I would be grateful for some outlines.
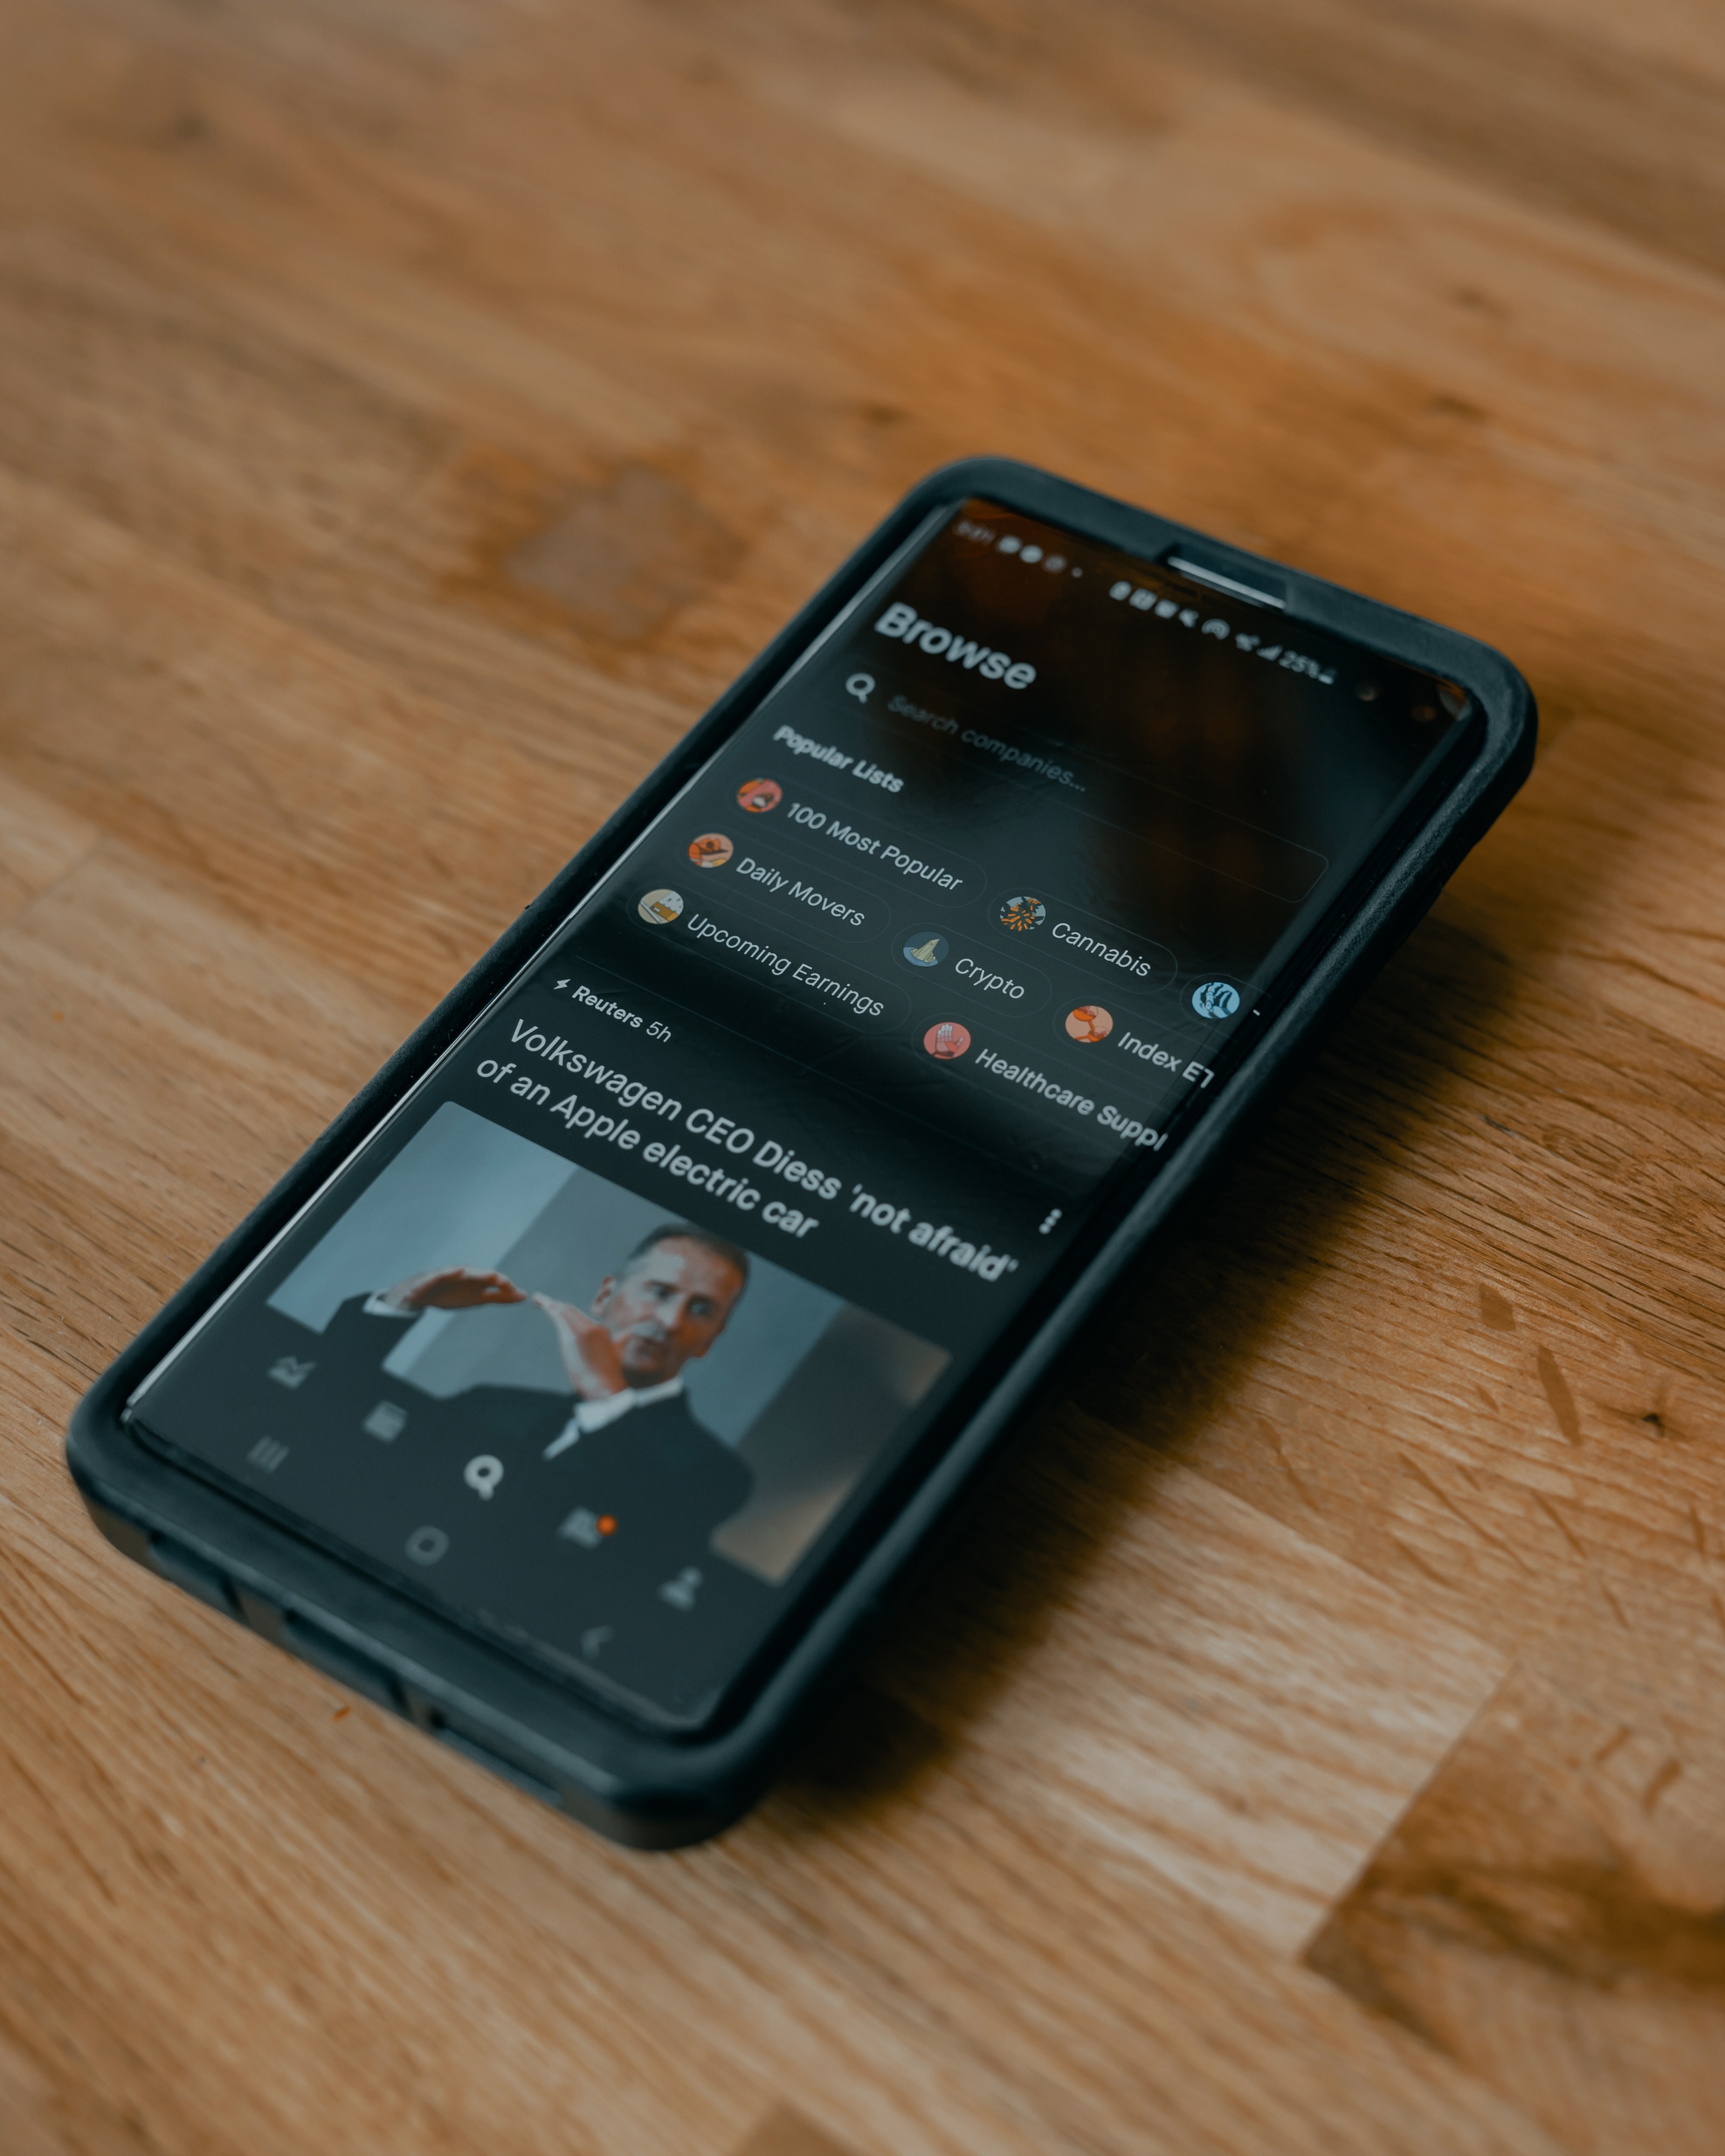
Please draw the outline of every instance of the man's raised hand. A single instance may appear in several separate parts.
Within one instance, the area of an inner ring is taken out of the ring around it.
[[[453,1310],[516,1303],[527,1300],[526,1293],[500,1271],[451,1265],[408,1277],[386,1292],[381,1300],[403,1312],[416,1312],[429,1309]]]
[[[536,1291],[531,1299],[551,1319],[565,1369],[574,1393],[584,1400],[610,1398],[624,1390],[626,1383],[617,1345],[603,1325],[574,1306]]]

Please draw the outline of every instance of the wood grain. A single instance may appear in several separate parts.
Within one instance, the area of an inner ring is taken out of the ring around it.
[[[1725,1236],[1719,1205],[1724,1125],[1725,38],[1702,0],[0,0],[0,2141],[10,2156],[606,2151],[606,2156],[1142,2156],[1711,2151],[1725,2093]],[[1490,639],[1534,680],[1547,725],[1534,778],[1168,1266],[1095,1331],[1017,1467],[783,1789],[719,1845],[649,1860],[603,1847],[117,1560],[87,1528],[59,1459],[76,1393],[906,484],[944,457],[1014,452]]]

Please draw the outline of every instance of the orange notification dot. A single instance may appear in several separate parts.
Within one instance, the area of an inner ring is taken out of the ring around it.
[[[607,1515],[600,1517],[597,1523],[598,1532],[603,1535],[608,1535],[614,1532],[617,1523],[614,1517]]]

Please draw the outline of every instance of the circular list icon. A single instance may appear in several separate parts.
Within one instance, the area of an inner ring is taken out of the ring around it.
[[[1213,981],[1201,984],[1192,993],[1191,1005],[1195,1013],[1203,1019],[1213,1020],[1230,1017],[1239,1009],[1241,999],[1239,991],[1230,983],[1223,981]]]
[[[783,798],[783,789],[779,783],[769,778],[755,778],[747,782],[739,788],[737,798],[738,805],[747,812],[753,814],[767,813],[777,807]]]
[[[1097,1043],[1106,1039],[1112,1032],[1114,1022],[1111,1014],[1098,1005],[1081,1005],[1070,1011],[1064,1021],[1065,1033],[1074,1040],[1084,1044]]]
[[[1008,898],[1001,906],[998,917],[1001,926],[1014,932],[1027,932],[1040,927],[1046,917],[1046,906],[1043,901],[1029,895],[1018,895]]]
[[[688,846],[689,859],[699,868],[708,869],[726,865],[735,852],[734,843],[724,833],[711,832],[696,837]]]
[[[659,888],[644,894],[638,902],[638,913],[644,921],[654,925],[665,925],[677,919],[683,910],[685,902],[680,894],[670,888]]]
[[[954,1060],[964,1055],[970,1046],[972,1037],[968,1029],[962,1024],[952,1021],[942,1021],[932,1026],[923,1035],[923,1045],[927,1052],[937,1060]]]
[[[946,956],[949,947],[947,940],[935,931],[918,930],[911,932],[901,947],[901,955],[907,963],[920,968],[928,968],[938,964]]]

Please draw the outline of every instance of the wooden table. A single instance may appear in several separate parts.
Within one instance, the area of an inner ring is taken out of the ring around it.
[[[1719,1206],[1725,1123],[1725,21],[1708,0],[4,0],[0,8],[0,2143],[8,2154],[851,2156],[1717,2151],[1725,2136],[1725,1240]],[[1466,629],[1515,657],[1544,707],[1538,773],[1172,1265],[1100,1328],[1014,1476],[799,1770],[750,1823],[711,1847],[648,1859],[606,1847],[123,1563],[88,1528],[60,1463],[63,1424],[85,1382],[909,481],[942,458],[1009,451]]]

